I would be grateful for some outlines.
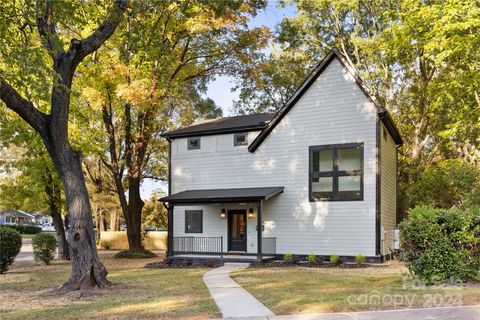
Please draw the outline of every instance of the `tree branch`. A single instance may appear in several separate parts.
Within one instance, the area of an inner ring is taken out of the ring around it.
[[[41,135],[44,135],[46,132],[46,128],[47,120],[48,116],[37,109],[33,105],[33,104],[24,98],[9,84],[4,80],[0,78],[0,100],[2,100],[8,108],[15,112],[23,119]]]
[[[110,11],[108,16],[105,20],[91,35],[86,38],[81,40],[73,39],[67,53],[72,55],[74,64],[73,68],[75,68],[86,56],[100,48],[100,47],[114,32],[118,25],[121,21],[122,17],[128,6],[128,0],[114,0],[114,4]]]
[[[53,14],[51,6],[49,0],[37,0],[36,9],[36,16],[37,28],[41,38],[43,44],[48,51],[51,56],[54,60],[59,58],[64,52],[63,48],[57,35],[55,25],[53,21]]]

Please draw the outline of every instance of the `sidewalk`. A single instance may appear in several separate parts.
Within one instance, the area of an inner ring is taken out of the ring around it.
[[[246,320],[284,320],[288,319],[297,320],[480,320],[480,305],[475,306],[444,307],[434,308],[406,309],[378,311],[342,313],[330,313],[308,314],[288,315],[261,317],[237,318],[237,320],[245,319]]]
[[[275,315],[272,312],[238,284],[229,277],[230,272],[248,267],[249,263],[224,263],[226,264],[222,267],[214,269],[206,273],[203,278],[205,283],[221,312],[224,318],[238,318],[259,317],[262,319],[269,319],[267,318]]]

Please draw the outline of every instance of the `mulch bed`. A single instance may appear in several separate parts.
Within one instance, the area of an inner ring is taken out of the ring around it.
[[[273,267],[278,268],[276,267],[283,268],[299,267],[308,268],[344,268],[349,269],[349,268],[353,269],[360,268],[382,268],[387,266],[385,265],[379,264],[363,263],[365,264],[350,263],[334,264],[329,262],[319,263],[318,262],[314,263],[303,261],[298,262],[294,263],[277,260],[276,261],[264,262],[255,262],[251,264],[250,268],[269,268]]]
[[[216,261],[206,261],[184,260],[177,261],[171,261],[153,262],[148,264],[143,268],[156,269],[165,269],[167,268],[186,269],[199,268],[197,269],[211,268],[215,268],[223,266],[224,264],[223,262],[215,260]]]

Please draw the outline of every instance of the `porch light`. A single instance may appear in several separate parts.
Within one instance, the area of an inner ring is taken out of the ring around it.
[[[254,213],[253,208],[250,208],[248,214],[248,218],[254,218]]]
[[[220,217],[223,219],[227,218],[226,217],[226,211],[227,210],[223,209],[221,211]]]

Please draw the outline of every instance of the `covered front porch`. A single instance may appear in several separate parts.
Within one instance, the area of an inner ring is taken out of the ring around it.
[[[167,259],[172,260],[203,260],[208,259],[228,261],[262,261],[275,259],[276,253],[276,237],[264,234],[264,217],[263,206],[265,202],[283,192],[283,187],[261,187],[257,188],[247,188],[192,190],[183,191],[160,199],[168,210],[168,236]]]

